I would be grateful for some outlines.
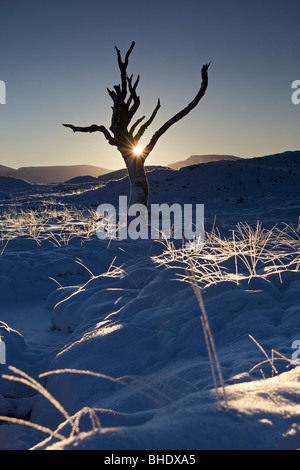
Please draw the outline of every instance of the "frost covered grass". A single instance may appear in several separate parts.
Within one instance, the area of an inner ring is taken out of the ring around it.
[[[70,431],[68,437],[72,437],[80,434],[80,428],[79,426],[81,417],[86,414],[89,416],[93,432],[94,430],[101,432],[101,424],[94,409],[89,407],[85,407],[78,412],[75,416],[70,416],[60,402],[57,401],[54,396],[47,391],[47,389],[29,375],[15,367],[9,365],[9,369],[14,375],[3,374],[2,378],[7,380],[21,383],[28,386],[42,395],[60,412],[64,419],[61,425],[55,430],[49,428],[27,420],[6,416],[0,416],[0,421],[6,422],[19,425],[31,427],[42,433],[49,435],[49,437],[62,441],[66,439],[66,436],[59,433],[60,428],[63,426],[70,425]],[[119,380],[101,374],[97,374],[97,376],[108,380],[117,381]],[[77,373],[85,373],[89,375],[93,375],[93,372],[83,371],[70,371]],[[56,373],[71,372],[65,369],[64,371],[54,371],[51,373]],[[48,374],[40,374],[39,377],[42,377]]]
[[[249,447],[264,444],[264,428],[279,416],[287,420],[290,412],[285,406],[284,392],[290,389],[292,413],[298,410],[298,369],[284,377],[279,362],[290,368],[295,365],[289,358],[289,348],[297,334],[296,318],[300,263],[300,227],[286,224],[266,228],[259,222],[255,225],[240,223],[232,230],[222,232],[215,227],[205,233],[205,240],[201,249],[193,251],[176,247],[172,240],[162,240],[137,247],[137,241],[99,241],[95,235],[97,212],[50,204],[37,210],[16,208],[2,214],[0,223],[3,283],[2,292],[5,306],[6,294],[15,292],[19,282],[9,284],[9,276],[22,281],[31,293],[36,286],[46,286],[36,301],[47,305],[47,320],[53,328],[46,333],[61,340],[54,355],[50,346],[45,368],[31,368],[31,360],[27,360],[21,350],[18,368],[9,366],[11,374],[3,373],[1,385],[5,391],[5,382],[26,385],[34,390],[34,405],[30,413],[9,408],[9,400],[4,393],[0,420],[13,424],[14,429],[29,426],[35,433],[28,446],[34,449],[56,446],[62,448],[78,444],[100,448],[125,442],[124,447],[152,445],[154,449],[171,444],[173,428],[177,430],[177,449],[192,439],[195,447],[235,447],[242,431],[249,427],[249,436],[257,436],[251,426],[262,427],[262,438],[257,445],[254,437]],[[214,442],[216,429],[220,429],[219,439],[223,439],[227,425],[233,437],[230,443]],[[7,302],[11,309],[9,321],[13,326],[19,310]],[[215,427],[207,439],[205,419]],[[269,396],[278,398],[281,404],[273,408]],[[59,288],[48,287],[48,279],[55,280]],[[38,443],[40,431],[49,437]],[[236,410],[244,415],[237,424]],[[272,297],[264,288],[273,285]],[[283,424],[282,433],[288,433],[288,425]],[[13,332],[5,331],[8,341]],[[23,395],[13,400],[22,403]],[[151,442],[153,434],[160,442]],[[37,242],[27,244],[27,237]],[[57,410],[58,420],[51,417]],[[75,236],[80,242],[71,243]],[[95,440],[90,445],[87,437]],[[274,445],[269,438],[267,446]],[[253,401],[248,403],[249,393]]]
[[[156,264],[181,271],[177,276],[183,281],[193,283],[192,279],[195,278],[201,287],[205,287],[227,281],[238,284],[242,281],[248,281],[257,276],[266,279],[272,274],[280,274],[285,271],[299,271],[300,263],[300,233],[299,226],[295,228],[286,224],[282,228],[275,226],[270,229],[263,228],[262,223],[257,221],[257,225],[253,227],[246,223],[239,223],[231,232],[231,236],[226,237],[222,236],[217,228],[213,227],[212,232],[206,232],[204,242],[200,250],[190,250],[183,248],[177,249],[172,241],[162,240],[164,247],[163,253],[152,258]]]
[[[225,385],[222,372],[220,363],[211,329],[206,309],[204,304],[200,286],[199,285],[194,269],[193,265],[189,263],[189,272],[188,270],[189,282],[191,283],[201,311],[202,312],[201,319],[202,326],[207,350],[210,364],[211,370],[217,401],[219,406],[221,405],[221,401],[219,393],[218,386],[217,375],[218,375],[220,386],[222,392],[223,400],[226,409],[228,406],[228,402]]]
[[[81,431],[80,426],[80,422],[83,416],[88,416],[91,430],[100,434],[106,431],[97,414],[97,411],[113,413],[110,409],[98,409],[85,406],[73,415],[71,417],[62,404],[39,382],[23,371],[13,366],[7,368],[15,375],[2,374],[2,379],[23,384],[31,388],[43,396],[53,407],[57,409],[64,419],[55,430],[27,420],[8,416],[0,416],[0,421],[32,428],[49,436],[45,440],[38,443],[37,447],[46,443],[48,439],[54,439],[58,441],[63,441],[69,438],[80,436]],[[73,374],[93,377],[114,383],[122,387],[127,387],[133,391],[138,393],[150,400],[158,407],[171,405],[176,407],[188,415],[189,411],[174,400],[170,398],[167,394],[159,389],[161,377],[149,377],[149,384],[147,378],[134,376],[112,377],[101,373],[88,370],[66,369],[54,370],[39,374],[39,380],[52,375],[69,374]],[[193,383],[176,376],[175,378],[188,384],[194,391],[199,392],[199,389]],[[175,391],[180,395],[180,391]],[[35,446],[29,450],[34,450]],[[170,390],[174,391],[171,386]],[[153,386],[156,382],[157,386]],[[61,435],[60,431],[64,432]]]
[[[68,245],[73,238],[81,238],[84,240],[88,239],[95,234],[97,221],[97,216],[96,212],[90,209],[81,210],[77,208],[59,205],[59,207],[52,204],[45,204],[37,208],[22,209],[12,205],[9,210],[5,210],[1,213],[0,220],[0,241],[2,246],[1,251],[3,252],[10,241],[20,237],[26,237],[34,240],[39,244],[46,240],[58,247]]]
[[[293,367],[296,365],[293,361],[277,351],[273,349],[271,351],[271,355],[269,356],[265,350],[257,341],[252,335],[249,335],[249,336],[262,352],[266,359],[265,361],[262,361],[257,364],[250,369],[249,373],[253,372],[253,371],[259,367],[263,378],[265,379],[266,378],[262,370],[261,371],[261,366],[265,364],[269,364],[271,368],[271,372],[273,378],[275,376],[279,373],[276,367],[275,362],[278,361],[283,361],[286,365],[287,369],[289,367]]]

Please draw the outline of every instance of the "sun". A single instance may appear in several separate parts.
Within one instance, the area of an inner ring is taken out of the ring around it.
[[[134,148],[134,151],[135,155],[140,155],[142,152],[142,148],[138,145],[137,144]]]

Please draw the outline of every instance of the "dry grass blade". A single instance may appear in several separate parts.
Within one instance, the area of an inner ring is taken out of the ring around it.
[[[228,401],[223,377],[220,364],[217,353],[215,344],[208,320],[208,316],[206,310],[203,300],[200,288],[195,275],[193,266],[191,264],[190,269],[190,275],[192,279],[192,285],[202,313],[201,319],[210,362],[213,379],[214,384],[217,397],[219,404],[219,398],[217,382],[215,371],[214,362],[215,361],[220,383],[222,390],[223,394],[223,398],[226,408],[228,408]]]
[[[141,394],[159,406],[165,406],[165,403],[163,402],[144,390],[143,390],[136,385],[147,387],[151,391],[152,391],[161,398],[163,398],[168,405],[175,404],[177,408],[181,409],[187,414],[188,414],[185,408],[181,407],[178,403],[173,400],[167,395],[146,382],[146,380],[136,376],[126,376],[115,378],[102,373],[95,372],[87,370],[71,369],[66,368],[64,369],[59,369],[42,373],[38,377],[44,377],[56,374],[68,373],[88,375],[100,378],[114,382],[129,388]],[[128,383],[125,379],[130,379],[134,383]]]
[[[126,376],[119,378],[112,377],[105,374],[100,373],[87,370],[64,368],[66,369],[59,369],[46,372],[39,375],[40,378],[55,374],[69,373],[74,374],[90,375],[91,376],[100,378],[114,382],[123,385],[132,389],[142,394],[160,406],[162,406],[162,402],[158,400],[146,392],[142,391],[137,387],[131,383],[126,382],[124,378],[129,378],[134,381],[138,381],[132,376]]]
[[[0,416],[0,421],[3,421],[15,424],[23,425],[29,427],[33,428],[37,430],[55,437],[59,439],[59,440],[63,440],[66,438],[65,437],[55,431],[53,431],[50,429],[44,426],[39,425],[36,423],[32,423],[32,422],[21,419],[15,418],[14,417]]]
[[[11,375],[3,374],[1,378],[21,383],[28,386],[37,391],[42,395],[62,414],[66,420],[70,421],[71,425],[73,425],[71,417],[69,415],[62,405],[38,382],[27,374],[13,366],[9,366],[9,369],[16,374],[22,376],[20,377],[13,376]],[[77,428],[73,430],[78,433],[79,431]]]
[[[249,336],[252,340],[258,347],[266,357],[267,359],[267,361],[263,361],[265,364],[265,362],[269,362],[271,366],[272,370],[272,377],[274,374],[274,372],[277,376],[278,372],[275,366],[274,367],[274,362],[273,357],[271,360],[268,355],[261,345],[254,339],[252,335],[249,334]],[[255,365],[255,367],[250,370],[252,370],[256,367]],[[258,364],[261,365],[262,363]]]
[[[262,365],[269,363],[271,366],[272,372],[272,376],[273,378],[274,374],[278,375],[278,372],[274,364],[275,361],[283,361],[288,363],[287,367],[291,366],[295,366],[295,365],[292,360],[289,359],[285,356],[277,351],[273,349],[271,351],[271,359],[261,345],[254,339],[252,335],[249,335],[249,336],[259,348],[267,358],[266,360],[262,361],[251,368],[249,372],[250,373]],[[279,357],[275,357],[275,355],[277,356]],[[264,373],[263,376],[265,378]]]

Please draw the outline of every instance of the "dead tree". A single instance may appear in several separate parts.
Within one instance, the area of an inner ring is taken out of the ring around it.
[[[134,47],[135,43],[133,41],[130,47],[126,54],[124,61],[122,60],[120,50],[116,47],[117,56],[121,79],[121,83],[113,87],[113,90],[107,89],[108,92],[113,102],[112,111],[112,118],[109,130],[102,125],[99,126],[95,124],[87,127],[80,127],[69,124],[62,124],[66,127],[70,128],[75,132],[102,132],[110,145],[116,146],[123,158],[127,168],[130,181],[131,192],[129,206],[137,202],[147,207],[148,201],[148,195],[149,191],[147,178],[144,166],[147,158],[159,139],[170,127],[188,114],[192,109],[196,107],[200,100],[204,96],[208,83],[208,68],[210,64],[203,65],[201,73],[202,80],[200,89],[193,100],[183,109],[162,125],[153,135],[146,147],[140,151],[137,151],[139,141],[156,116],[161,105],[159,98],[155,108],[149,119],[143,123],[145,116],[141,117],[132,123],[132,121],[138,110],[140,105],[140,99],[136,92],[139,81],[139,74],[133,83],[133,76],[128,77],[127,72],[129,57]]]

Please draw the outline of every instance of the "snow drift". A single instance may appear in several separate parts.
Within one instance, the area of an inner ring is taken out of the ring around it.
[[[296,449],[300,447],[299,399],[300,392],[299,369],[293,359],[293,343],[300,338],[299,301],[300,273],[298,154],[294,153],[281,172],[277,156],[272,166],[258,162],[219,162],[176,170],[157,169],[149,173],[152,202],[197,202],[205,204],[207,239],[202,251],[188,255],[177,245],[151,240],[99,240],[85,224],[98,204],[105,200],[115,203],[119,194],[128,190],[126,178],[90,188],[82,193],[60,193],[52,186],[51,213],[49,203],[36,191],[20,204],[13,218],[23,229],[14,227],[6,212],[10,207],[7,201],[2,215],[2,228],[0,334],[7,345],[7,364],[0,365],[0,413],[16,422],[3,421],[0,426],[0,449],[110,449],[114,450],[147,449],[152,450],[177,449]],[[192,278],[196,281],[208,318],[225,386],[225,396],[216,371],[214,377],[203,322],[203,311],[192,285]],[[23,214],[29,211],[31,219]]]

